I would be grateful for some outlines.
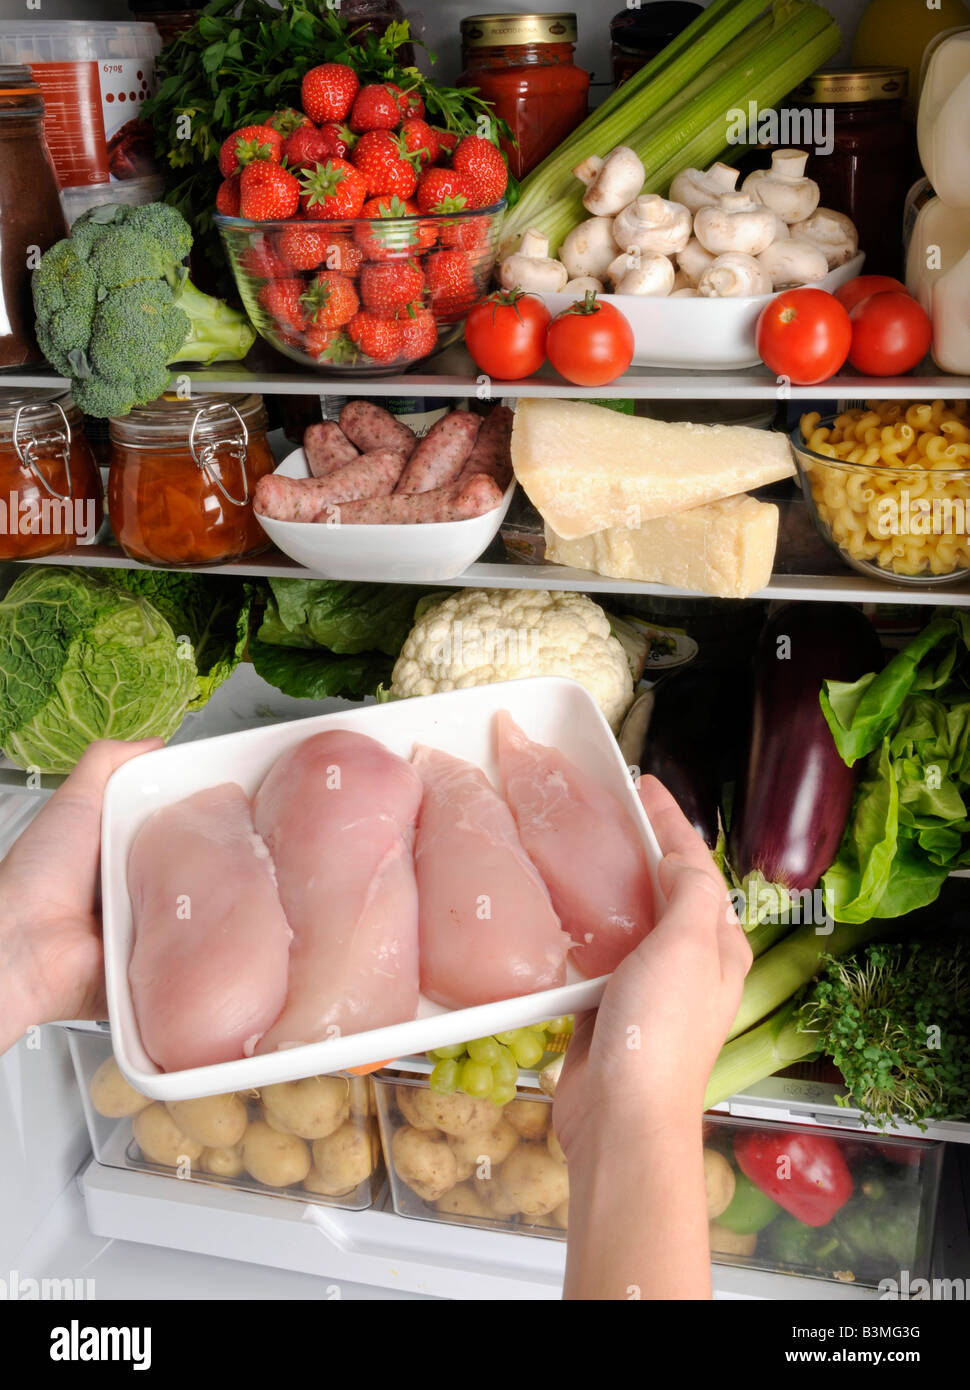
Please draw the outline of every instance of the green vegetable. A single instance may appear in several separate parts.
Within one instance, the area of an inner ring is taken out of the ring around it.
[[[0,602],[0,747],[19,766],[49,773],[69,772],[91,741],[102,738],[135,740],[151,736],[170,737],[179,726],[196,688],[196,667],[190,651],[181,653],[171,626],[152,604],[88,570],[37,566],[20,575]]]
[[[809,1267],[818,1271],[831,1272],[846,1268],[850,1254],[832,1224],[822,1227],[809,1227],[787,1214],[771,1225],[766,1237],[768,1254],[779,1264]]]
[[[875,1274],[890,1274],[903,1268],[912,1268],[920,1253],[920,1194],[917,1185],[897,1182],[889,1185],[882,1199],[877,1202],[863,1193],[843,1208],[832,1224],[844,1245],[854,1253],[857,1272],[869,1265]]]
[[[840,41],[838,27],[822,7],[802,0],[777,0],[765,11],[763,0],[716,0],[669,45],[598,108],[523,181],[519,201],[506,219],[502,238],[509,243],[533,226],[549,237],[553,254],[570,230],[587,215],[581,202],[585,191],[571,170],[590,156],[604,157],[616,144],[630,145],[643,161],[646,177],[643,192],[665,193],[673,176],[687,166],[706,166],[717,157],[736,158],[744,147],[732,142],[732,112],[754,102],[761,111],[772,107],[837,51]]]
[[[230,577],[197,574],[181,571],[117,569],[103,572],[105,576],[129,591],[149,600],[169,623],[179,642],[181,652],[188,645],[196,666],[196,688],[187,708],[190,712],[205,705],[218,687],[230,677],[238,665],[246,648],[252,595],[250,586]]]
[[[192,245],[191,229],[179,213],[161,202],[138,207],[110,203],[90,210],[74,223],[70,237],[56,243],[43,256],[31,279],[38,343],[53,368],[71,379],[74,399],[86,413],[98,417],[127,414],[133,406],[157,399],[169,386],[171,363],[182,361],[210,362],[244,357],[256,334],[242,314],[194,288],[182,264]]]
[[[855,683],[825,682],[819,699],[840,755],[849,766],[866,759],[852,814],[838,855],[822,879],[832,915],[844,923],[901,916],[935,900],[951,870],[970,865],[970,613],[956,611],[938,616],[879,673],[868,673]]]
[[[753,1234],[765,1229],[779,1214],[782,1209],[744,1174],[738,1170],[735,1174],[735,1190],[731,1203],[717,1218],[718,1224],[738,1234]]]

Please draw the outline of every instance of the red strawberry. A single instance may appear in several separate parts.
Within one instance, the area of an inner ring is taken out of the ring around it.
[[[366,197],[367,190],[365,178],[350,162],[334,156],[324,164],[317,163],[311,170],[303,172],[301,178],[302,195],[300,200],[303,211],[311,218],[334,219],[353,219],[359,216]]]
[[[304,334],[303,347],[305,351],[315,358],[321,358],[333,344],[338,337],[342,336],[339,328],[329,327],[321,323],[312,323]]]
[[[327,136],[334,146],[333,152],[341,158],[348,158],[356,143],[357,137],[350,129],[348,125],[332,122],[321,125],[320,131]]]
[[[279,220],[291,218],[297,211],[299,204],[300,186],[295,176],[279,165],[263,161],[246,164],[240,177],[240,216],[253,220]]]
[[[437,138],[439,146],[440,153],[450,155],[454,152],[460,138],[457,133],[439,128],[432,127],[433,132]]]
[[[304,336],[305,350],[320,361],[337,365],[356,364],[359,359],[360,354],[345,330],[322,328],[312,324]]]
[[[402,340],[401,347],[401,356],[410,361],[427,356],[436,348],[438,335],[435,319],[432,313],[426,310],[418,310],[413,317],[407,315],[401,319]]]
[[[282,155],[282,136],[270,126],[254,124],[237,129],[222,143],[218,158],[218,167],[224,178],[228,178],[239,168],[255,160],[279,163]]]
[[[276,326],[284,333],[302,332],[306,327],[309,320],[302,298],[305,286],[301,280],[294,278],[269,281],[259,292],[259,302],[272,318]]]
[[[361,216],[370,220],[370,225],[355,228],[354,239],[369,261],[382,261],[400,259],[416,250],[424,250],[434,244],[438,234],[432,222],[418,222],[409,220],[421,216],[417,207],[412,201],[384,196],[368,200],[361,211]],[[379,224],[385,220],[389,222],[386,229]]]
[[[338,234],[328,234],[326,251],[321,263],[328,270],[337,271],[346,276],[353,278],[357,276],[364,261],[364,251],[348,237]]]
[[[413,261],[368,262],[362,267],[360,275],[360,296],[365,309],[372,312],[385,313],[410,304],[420,295],[424,287],[424,276],[419,266]]]
[[[403,120],[402,111],[395,93],[388,84],[372,84],[361,88],[355,99],[351,110],[349,123],[352,130],[357,133],[362,133],[372,130],[396,130]]]
[[[291,168],[299,166],[310,166],[321,163],[334,156],[342,158],[347,154],[348,144],[338,134],[340,127],[330,125],[319,128],[309,125],[296,131],[286,139],[283,148],[284,157]]]
[[[268,280],[287,277],[287,269],[274,250],[269,238],[264,235],[255,239],[239,258],[239,266],[248,275],[253,278]]]
[[[288,267],[297,270],[311,270],[321,265],[326,257],[329,244],[332,239],[328,231],[301,220],[294,220],[292,224],[279,233],[276,239],[276,248],[281,259]]]
[[[347,326],[349,336],[365,355],[377,361],[386,362],[392,361],[401,355],[403,336],[401,324],[394,320],[385,319],[365,311],[361,311],[352,318]]]
[[[500,201],[507,187],[508,175],[504,159],[498,148],[488,140],[478,136],[464,136],[455,148],[452,159],[452,168],[468,182],[473,194],[475,207],[490,207]]]
[[[440,150],[438,139],[434,131],[422,118],[410,117],[404,121],[399,134],[404,150],[409,154],[418,156],[418,162],[421,167],[436,163]]]
[[[452,322],[464,317],[478,298],[478,290],[474,280],[471,264],[462,250],[441,250],[432,253],[425,260],[424,271],[431,298],[431,306],[440,321]]]
[[[417,186],[417,174],[412,163],[402,156],[402,147],[399,141],[391,132],[383,130],[368,131],[360,137],[354,150],[352,162],[366,179],[369,196],[386,195],[408,198],[412,196]]]
[[[311,322],[318,327],[338,328],[349,322],[360,308],[360,301],[352,281],[335,271],[326,270],[317,275],[303,296],[302,301]]]
[[[318,125],[327,122],[343,122],[351,110],[360,87],[359,79],[351,67],[338,63],[325,63],[309,70],[301,81],[301,97],[303,108],[312,121]]]
[[[240,192],[239,187],[240,177],[237,172],[221,183],[216,193],[216,209],[218,213],[231,217],[238,217],[240,206]]]
[[[408,118],[423,118],[425,114],[425,106],[420,94],[413,90],[406,92],[394,83],[389,82],[384,84],[389,91],[393,93],[403,117]]]
[[[420,177],[417,188],[416,199],[420,212],[425,214],[457,212],[474,206],[474,193],[469,183],[459,174],[447,169],[432,167],[424,171]]]
[[[277,131],[283,137],[284,141],[298,129],[312,127],[313,123],[308,116],[292,107],[286,107],[278,110],[269,117],[265,124]]]
[[[468,252],[482,251],[487,241],[489,222],[487,217],[479,216],[470,217],[466,216],[440,224],[440,241],[443,246],[459,247]]]

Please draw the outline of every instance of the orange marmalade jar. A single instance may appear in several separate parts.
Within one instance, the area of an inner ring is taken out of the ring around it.
[[[226,563],[259,552],[270,544],[251,506],[256,481],[276,467],[266,436],[267,416],[261,396],[210,396],[188,399],[166,396],[110,420],[111,458],[108,487],[108,515],[117,540],[129,557],[143,563],[176,567]]]
[[[94,541],[103,519],[103,498],[100,474],[82,428],[82,415],[69,394],[45,388],[0,393],[0,559],[24,559],[63,553]]]
[[[590,74],[575,65],[573,59],[577,35],[576,15],[571,13],[541,14],[489,14],[472,16],[460,21],[464,69],[459,85],[477,88],[482,99],[493,104],[495,115],[507,122],[518,145],[502,141],[512,174],[519,179],[540,163],[586,117]]]

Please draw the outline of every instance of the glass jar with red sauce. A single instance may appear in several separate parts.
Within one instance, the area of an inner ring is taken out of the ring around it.
[[[108,486],[108,515],[117,540],[130,558],[149,564],[176,567],[226,563],[267,549],[269,542],[253,510],[253,496],[258,479],[274,470],[275,462],[266,436],[267,416],[261,396],[214,396],[188,399],[165,396],[110,421],[111,459]]]
[[[100,473],[82,429],[82,415],[69,393],[45,388],[0,393],[0,559],[26,559],[68,552],[78,545],[94,542],[103,520],[103,497]]]
[[[847,214],[858,229],[860,250],[866,253],[864,271],[898,277],[902,274],[903,213],[908,190],[917,174],[916,131],[904,114],[908,75],[905,68],[821,69],[786,98],[785,109],[806,115],[804,138],[791,140],[792,145],[810,151],[805,175],[819,184],[821,205]],[[828,133],[831,137],[831,150],[826,150]],[[824,138],[819,143],[816,122]]]
[[[534,168],[581,123],[587,114],[589,74],[573,62],[578,30],[575,13],[549,14],[491,14],[471,16],[460,22],[464,68],[459,85],[477,88],[482,99],[493,104],[495,115],[507,122],[518,145],[502,140],[512,174],[519,179]]]

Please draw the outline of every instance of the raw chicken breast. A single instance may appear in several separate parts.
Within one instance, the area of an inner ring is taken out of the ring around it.
[[[511,812],[478,767],[440,751],[422,747],[415,752],[414,764],[425,786],[414,853],[420,908],[421,982],[422,992],[438,1003],[458,1008],[514,997],[564,984],[569,939],[561,930],[547,890],[522,846]]]
[[[644,846],[631,817],[614,795],[555,749],[529,740],[504,710],[497,715],[498,760],[506,797],[516,820],[523,845],[545,881],[554,907],[575,944],[569,956],[585,977],[591,978],[611,972],[654,925],[653,892]]]
[[[140,1034],[147,1053],[165,1072],[208,1065],[250,1056],[256,1041],[276,1019],[285,1002],[291,933],[279,898],[270,856],[254,827],[249,803],[240,785],[228,783],[196,794],[152,814],[136,835],[128,860],[128,885],[134,919],[134,943],[128,977]]]
[[[254,820],[275,861],[281,899],[294,934],[290,957],[289,989],[285,1010],[258,1046],[260,1053],[412,1020],[418,1005],[418,912],[412,848],[422,782],[409,763],[370,737],[336,729],[311,737],[284,754],[266,776],[254,800]]]

